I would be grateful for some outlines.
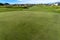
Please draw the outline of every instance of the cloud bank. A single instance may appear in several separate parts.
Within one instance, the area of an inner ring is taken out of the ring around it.
[[[54,2],[58,2],[60,0],[17,0],[19,4],[20,3],[35,3],[33,4],[38,3],[49,3],[52,2],[50,3]]]
[[[50,3],[55,2],[59,2],[60,0],[0,0],[0,2],[4,2],[13,3],[18,3],[23,4],[28,3],[33,4],[44,3]]]

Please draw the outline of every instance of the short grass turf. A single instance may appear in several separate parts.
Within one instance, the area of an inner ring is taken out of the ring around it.
[[[37,11],[39,12],[35,11],[34,12],[32,11],[16,11],[12,12],[1,12],[0,15],[0,40],[60,40],[60,14],[59,13],[49,12],[41,12]]]

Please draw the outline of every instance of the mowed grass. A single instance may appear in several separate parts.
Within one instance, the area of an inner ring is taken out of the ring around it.
[[[59,13],[49,12],[41,12],[37,11],[39,12],[35,11],[16,11],[12,12],[1,12],[0,15],[0,40],[60,40],[60,14]]]

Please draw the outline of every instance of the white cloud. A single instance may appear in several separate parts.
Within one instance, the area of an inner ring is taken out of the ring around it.
[[[20,1],[24,1],[22,0],[17,0]]]
[[[22,2],[19,3],[44,3],[55,2],[60,1],[58,0],[17,0]]]

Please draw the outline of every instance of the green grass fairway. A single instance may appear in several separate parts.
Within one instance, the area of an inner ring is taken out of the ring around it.
[[[35,11],[16,11],[12,12],[1,12],[0,15],[0,40],[60,40],[60,14],[59,13],[49,12],[41,12],[37,11],[39,12]]]

